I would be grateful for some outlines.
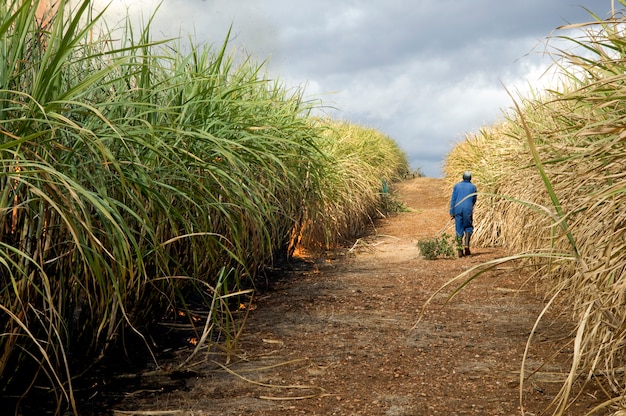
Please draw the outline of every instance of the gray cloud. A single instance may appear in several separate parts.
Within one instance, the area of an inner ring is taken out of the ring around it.
[[[440,176],[441,162],[445,155],[464,134],[496,121],[512,103],[504,88],[521,88],[551,62],[543,54],[546,37],[558,26],[592,20],[582,5],[604,18],[611,8],[611,0],[527,0],[523,1],[481,0],[468,1],[448,0],[263,0],[163,0],[153,26],[153,32],[169,37],[192,32],[197,42],[222,43],[231,23],[233,30],[231,46],[250,54],[259,61],[268,59],[268,72],[292,85],[306,85],[307,95],[323,98],[324,103],[337,109],[328,111],[335,117],[376,128],[396,140],[409,156],[413,167],[419,167],[430,176]],[[126,3],[131,13],[149,15],[158,0],[114,0],[112,13]]]

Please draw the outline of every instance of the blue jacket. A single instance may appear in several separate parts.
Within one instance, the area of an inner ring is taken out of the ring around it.
[[[450,215],[454,215],[464,213],[472,213],[475,202],[476,203],[477,197],[475,194],[477,192],[477,187],[468,180],[464,180],[458,183],[454,186],[450,203]],[[467,197],[473,193],[472,197]]]

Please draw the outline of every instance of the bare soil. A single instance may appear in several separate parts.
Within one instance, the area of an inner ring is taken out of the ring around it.
[[[526,363],[526,374],[533,373],[520,388],[520,368],[529,335],[545,303],[543,285],[509,263],[478,277],[447,303],[455,285],[437,294],[418,323],[426,301],[449,280],[472,267],[507,254],[498,248],[474,248],[471,257],[427,260],[419,255],[417,241],[453,231],[447,208],[448,198],[441,179],[413,178],[395,186],[398,197],[410,210],[377,221],[367,237],[318,259],[294,263],[292,270],[271,281],[269,287],[257,294],[239,340],[237,352],[226,366],[223,355],[210,355],[186,372],[146,372],[108,409],[102,409],[102,414],[125,415],[361,415],[552,415],[550,403],[560,389],[565,376],[571,351],[566,348],[574,326],[566,319],[553,314],[541,321],[534,335]],[[605,398],[598,387],[590,384],[564,414],[583,415]],[[189,353],[190,345],[177,352],[177,359]]]

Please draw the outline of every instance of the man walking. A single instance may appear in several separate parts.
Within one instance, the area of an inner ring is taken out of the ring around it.
[[[470,249],[470,239],[473,232],[473,209],[477,198],[476,194],[477,190],[476,186],[471,181],[471,173],[467,171],[463,173],[462,180],[454,186],[450,202],[450,215],[455,220],[455,224],[457,251],[459,257],[468,256],[471,254]]]

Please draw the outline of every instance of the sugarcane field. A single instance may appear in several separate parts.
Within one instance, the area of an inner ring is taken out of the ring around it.
[[[505,87],[510,103],[496,122],[463,134],[441,161],[442,177],[430,177],[414,166],[398,140],[370,125],[326,116],[328,104],[267,74],[264,58],[232,54],[236,32],[213,44],[196,44],[184,38],[153,39],[149,20],[139,29],[128,19],[113,29],[89,1],[10,0],[0,5],[0,126],[2,170],[0,196],[0,402],[2,415],[28,416],[387,415],[518,415],[625,416],[626,412],[626,26],[625,1],[612,2],[611,15],[554,28],[559,46],[550,52],[557,85],[525,95]]]

